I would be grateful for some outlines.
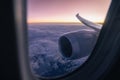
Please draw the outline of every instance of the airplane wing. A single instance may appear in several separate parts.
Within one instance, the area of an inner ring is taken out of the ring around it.
[[[76,14],[76,16],[82,23],[91,28],[95,30],[96,31],[100,31],[102,25],[96,24],[83,18],[80,16],[78,15],[80,14]]]

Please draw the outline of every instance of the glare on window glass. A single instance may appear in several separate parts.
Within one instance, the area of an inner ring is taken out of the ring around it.
[[[28,0],[27,5],[27,17],[28,27],[29,53],[29,57],[31,70],[33,73],[35,75],[48,78],[55,77],[63,76],[75,70],[79,67],[86,61],[93,49],[98,37],[108,9],[109,8],[110,0]]]

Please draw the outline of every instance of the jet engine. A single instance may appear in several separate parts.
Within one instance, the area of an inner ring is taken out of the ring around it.
[[[83,30],[81,31],[69,33],[64,35],[59,38],[59,47],[62,55],[67,58],[70,59],[76,59],[84,57],[90,54],[92,51],[96,42],[97,38],[96,32],[91,30],[92,31]]]

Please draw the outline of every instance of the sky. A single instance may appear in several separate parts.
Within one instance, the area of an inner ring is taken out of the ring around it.
[[[63,23],[68,22],[66,23],[71,22],[79,22],[75,16],[78,12],[80,16],[84,17],[84,18],[94,22],[103,22],[107,13],[107,11],[108,11],[111,0],[26,0],[28,1],[27,4],[27,22],[29,23],[33,23],[50,22],[65,22]]]

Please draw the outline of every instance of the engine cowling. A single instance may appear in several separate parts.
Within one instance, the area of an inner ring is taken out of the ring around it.
[[[98,34],[96,31],[92,30],[89,30],[85,29],[87,30],[82,30],[78,31],[65,34],[59,38],[59,48],[62,55],[68,59],[73,59],[71,60],[75,59],[78,59],[86,56],[90,54],[92,51],[94,47],[97,40]]]

